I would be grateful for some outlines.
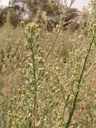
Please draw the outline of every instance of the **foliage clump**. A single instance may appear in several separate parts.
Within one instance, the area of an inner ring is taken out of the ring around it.
[[[9,13],[7,19],[7,23],[0,29],[5,33],[1,33],[0,44],[0,68],[0,104],[0,127],[3,128],[48,128],[70,128],[68,127],[77,128],[81,128],[96,127],[96,115],[95,111],[96,101],[96,85],[95,87],[96,79],[96,46],[96,32],[95,13],[95,9],[93,5],[91,13],[87,13],[86,22],[86,27],[82,29],[83,19],[80,23],[80,29],[72,33],[69,28],[65,31],[61,29],[61,24],[57,25],[52,32],[48,32],[43,24],[40,27],[35,21],[26,25],[22,20],[21,24],[22,28],[18,26],[15,30],[10,22]],[[85,28],[87,33],[88,34],[84,35]],[[90,4],[95,4],[95,2]]]

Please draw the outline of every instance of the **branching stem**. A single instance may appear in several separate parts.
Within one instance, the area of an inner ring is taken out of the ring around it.
[[[65,128],[69,128],[71,121],[72,117],[74,113],[75,107],[76,109],[76,104],[78,96],[80,90],[80,86],[83,76],[85,69],[88,58],[88,57],[90,53],[91,49],[94,39],[94,36],[92,40],[90,43],[90,45],[87,52],[84,62],[81,74],[79,80],[78,79],[77,91],[75,95],[73,103],[71,112],[69,113],[69,117]]]

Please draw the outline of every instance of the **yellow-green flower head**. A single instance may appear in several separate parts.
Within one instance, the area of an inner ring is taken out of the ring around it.
[[[30,23],[26,26],[26,30],[30,33],[30,32],[34,32],[32,31],[38,26],[33,22],[31,23]]]
[[[15,128],[15,126],[10,127],[13,128]]]
[[[33,23],[32,21],[31,28],[34,29],[36,25],[34,22]]]
[[[21,89],[19,87],[18,90],[19,94],[21,94]]]

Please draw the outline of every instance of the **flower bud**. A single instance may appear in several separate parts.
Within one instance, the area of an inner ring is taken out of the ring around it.
[[[31,36],[28,36],[28,42],[31,42]]]
[[[37,42],[36,45],[37,48],[39,48],[39,42]]]
[[[36,33],[36,40],[39,36],[39,33]]]
[[[27,93],[26,92],[24,88],[23,89],[23,94]]]
[[[21,21],[21,24],[22,28],[25,26],[24,21]]]

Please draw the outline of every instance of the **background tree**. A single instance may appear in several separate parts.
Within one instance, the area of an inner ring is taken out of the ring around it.
[[[22,18],[21,18],[20,14],[18,14],[16,9],[11,7],[8,7],[4,8],[1,12],[0,17],[0,21],[1,25],[5,25],[3,24],[6,22],[6,18],[9,11],[10,14],[10,20],[13,26],[16,27],[19,22],[20,22]]]
[[[66,2],[64,5],[58,0],[10,0],[9,2],[9,6],[3,9],[0,15],[0,23],[1,25],[4,24],[8,11],[10,12],[11,22],[15,27],[16,27],[16,26],[19,22],[19,21],[23,20],[27,23],[32,21],[37,18],[38,18],[37,21],[38,23],[41,22],[44,24],[45,21],[44,20],[42,16],[43,12],[47,13],[46,14],[47,20],[47,29],[50,30],[52,29],[52,27],[57,25],[60,21],[61,20],[63,24],[64,22],[64,27],[70,25],[68,24],[72,23],[75,18],[78,17],[78,10],[74,8],[69,8],[66,6]],[[76,23],[74,24],[75,28],[77,28],[80,26]],[[61,18],[62,16],[62,20]]]

